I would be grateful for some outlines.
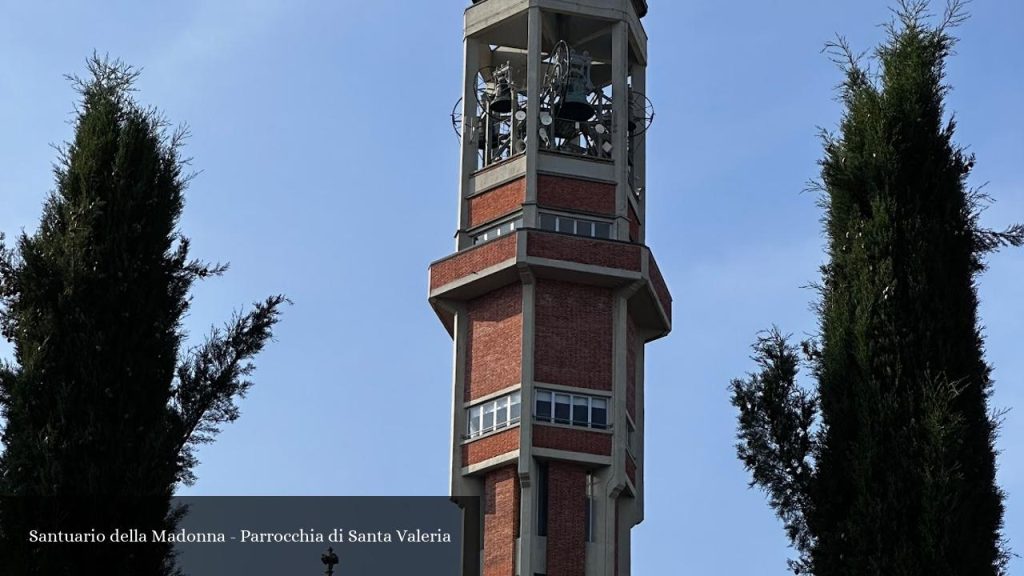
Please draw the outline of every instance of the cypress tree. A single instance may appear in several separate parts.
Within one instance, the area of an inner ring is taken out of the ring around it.
[[[839,96],[845,110],[837,135],[824,133],[820,183],[829,261],[821,270],[818,338],[802,345],[816,387],[809,391],[796,383],[802,353],[775,328],[761,337],[754,348],[759,370],[746,379],[731,382],[733,404],[739,409],[738,455],[752,474],[752,483],[765,490],[799,556],[790,562],[793,572],[821,575],[991,575],[1004,573],[1007,554],[1001,538],[1003,495],[995,481],[995,421],[987,406],[992,384],[978,325],[976,279],[984,269],[984,255],[1002,246],[1024,244],[1024,228],[1018,225],[999,233],[979,227],[978,214],[989,199],[966,183],[976,159],[954,142],[955,120],[945,117],[945,62],[956,42],[950,31],[966,18],[961,3],[951,2],[938,25],[930,24],[926,1],[902,1],[884,43],[874,52],[878,72],[863,65],[842,39],[830,46],[845,75]]]
[[[94,56],[88,61],[89,77],[72,80],[80,94],[72,142],[65,145],[54,168],[56,187],[46,202],[37,232],[21,235],[13,249],[0,248],[0,322],[4,336],[15,345],[14,363],[0,368],[0,403],[5,421],[0,472],[0,528],[5,544],[0,564],[18,574],[69,574],[100,567],[108,574],[166,574],[174,571],[168,546],[44,546],[27,543],[27,529],[110,533],[114,528],[173,529],[179,511],[172,510],[171,498],[177,484],[194,482],[195,446],[212,440],[219,426],[240,416],[235,402],[250,386],[251,361],[270,337],[284,297],[271,296],[212,332],[201,345],[185,350],[182,320],[190,305],[190,288],[196,280],[220,274],[227,268],[189,259],[189,241],[177,230],[189,175],[180,152],[186,129],[171,130],[158,111],[138,105],[132,96],[137,71],[122,63]]]

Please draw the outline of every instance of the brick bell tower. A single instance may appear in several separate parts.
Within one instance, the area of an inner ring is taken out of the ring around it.
[[[481,529],[480,545],[464,549],[464,573],[488,576],[629,576],[631,528],[643,519],[644,455],[644,343],[665,336],[671,329],[671,297],[645,240],[645,135],[654,113],[645,93],[647,38],[640,19],[647,13],[646,0],[475,0],[465,12],[463,91],[451,118],[462,145],[455,253],[430,265],[429,300],[454,341],[451,477],[452,496],[481,496],[480,515],[464,521]]]

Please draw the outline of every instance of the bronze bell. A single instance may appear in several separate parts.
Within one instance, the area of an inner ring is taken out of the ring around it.
[[[588,53],[579,54],[570,50],[569,65],[561,98],[557,105],[557,117],[579,123],[593,118],[595,111],[589,100],[590,94],[594,88],[591,79],[591,71],[592,59]]]
[[[564,96],[558,106],[557,118],[578,122],[586,121],[594,116],[594,110],[588,99],[589,91],[582,82],[574,82],[570,81]]]
[[[507,80],[503,78],[496,83],[495,92],[490,101],[490,111],[499,114],[506,114],[512,111],[512,101],[511,88]]]

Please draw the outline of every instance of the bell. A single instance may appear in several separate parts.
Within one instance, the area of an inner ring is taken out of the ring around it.
[[[578,122],[586,121],[592,118],[595,112],[589,101],[589,97],[594,88],[590,75],[591,71],[592,59],[588,52],[576,53],[570,50],[569,65],[561,98],[559,103],[557,116],[562,119]]]
[[[489,102],[489,108],[491,112],[499,114],[506,114],[512,111],[512,100],[511,87],[506,77],[503,76],[497,79],[494,93]]]
[[[567,88],[565,95],[559,104],[557,116],[561,119],[577,122],[587,121],[594,116],[594,110],[592,106],[588,101],[589,91],[582,82],[571,82]]]

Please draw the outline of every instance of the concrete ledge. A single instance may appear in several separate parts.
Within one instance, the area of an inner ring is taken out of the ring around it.
[[[494,468],[499,467],[509,462],[516,461],[519,457],[519,449],[473,464],[462,468],[462,474],[465,476],[478,474]]]
[[[553,459],[569,461],[598,466],[612,466],[612,460],[610,456],[603,456],[586,453],[572,452],[547,448],[540,448],[534,447],[533,452],[534,456],[541,458]]]
[[[671,328],[671,296],[648,246],[616,240],[587,238],[524,227],[511,235],[458,252],[431,265],[429,299],[450,332],[451,314],[446,312],[444,304],[451,301],[466,301],[514,282],[522,282],[524,271],[529,278],[546,278],[588,285],[627,289],[630,309],[647,342],[667,335]]]
[[[470,178],[468,189],[465,197],[471,197],[485,192],[496,187],[526,175],[526,156],[522,154],[509,160],[486,167],[474,173]]]

